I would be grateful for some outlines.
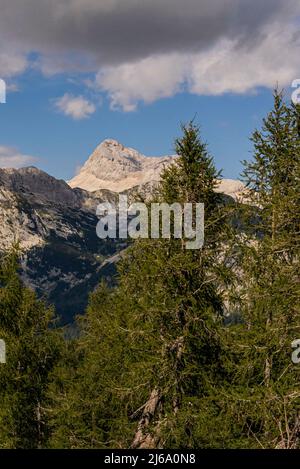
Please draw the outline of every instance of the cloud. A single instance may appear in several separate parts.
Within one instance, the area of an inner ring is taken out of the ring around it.
[[[134,111],[139,101],[150,103],[160,98],[164,98],[172,96],[181,91],[185,77],[186,59],[173,53],[173,55],[167,57],[163,56],[151,57],[142,60],[136,63],[125,64],[115,67],[106,68],[100,71],[96,77],[96,86],[109,94],[112,108],[121,108],[125,111]]]
[[[171,96],[183,90],[197,94],[220,94],[228,91],[238,93],[249,92],[259,86],[271,87],[278,81],[286,85],[300,74],[296,60],[299,53],[299,27],[300,5],[299,0],[187,0],[98,0],[25,0],[1,0],[0,31],[0,76],[11,76],[21,73],[28,66],[38,67],[46,76],[58,73],[90,72],[96,75],[95,86],[109,95],[112,107],[130,111],[135,109],[140,101],[148,103],[161,98]],[[35,58],[30,60],[31,51],[35,51]]]
[[[14,82],[13,82],[9,81],[11,82],[6,83],[6,89],[8,92],[15,93],[20,92],[20,87],[18,83]]]
[[[0,30],[6,49],[10,47],[15,49],[19,46],[23,50],[33,50],[40,53],[46,59],[56,59],[60,68],[73,67],[74,63],[68,59],[71,54],[73,61],[77,56],[80,65],[80,57],[86,61],[93,58],[98,65],[114,65],[138,60],[152,55],[176,52],[198,51],[203,50],[218,40],[225,37],[231,39],[238,37],[242,40],[254,40],[260,36],[261,27],[279,17],[284,24],[299,12],[299,0],[221,0],[185,0],[184,5],[182,0],[99,0],[29,0],[21,2],[17,0],[1,0]]]
[[[86,99],[82,96],[74,96],[67,93],[63,96],[55,100],[55,105],[56,109],[67,116],[68,116],[75,120],[80,120],[88,118],[96,111],[95,105]]]
[[[1,51],[1,45],[0,47],[0,74],[1,78],[4,78],[18,75],[22,73],[27,69],[28,63],[26,55],[19,52],[12,51],[8,52],[8,50],[4,51]],[[1,39],[1,33],[0,36]],[[3,48],[3,42],[2,45]],[[0,23],[1,25],[1,20]]]
[[[135,110],[139,102],[150,103],[158,99],[171,96],[183,90],[198,95],[220,95],[226,93],[252,93],[259,87],[266,87],[273,88],[278,82],[279,86],[290,86],[293,78],[300,75],[298,55],[300,48],[300,37],[296,25],[291,25],[283,31],[280,23],[265,28],[263,39],[252,44],[244,43],[239,43],[238,39],[222,39],[210,48],[199,53],[162,55],[155,56],[132,63],[102,69],[96,76],[95,85],[108,94],[111,101],[112,108],[118,108],[124,111],[131,111]]]
[[[0,168],[19,168],[30,165],[38,161],[38,158],[28,155],[20,153],[18,150],[12,147],[4,146],[0,146]]]
[[[298,54],[300,49],[300,37],[297,25],[291,25],[282,31],[282,25],[279,23],[264,29],[264,37],[251,45],[247,44],[239,44],[238,40],[222,40],[207,53],[200,54],[195,57],[190,66],[189,87],[190,92],[203,95],[219,95],[227,92],[240,93],[254,92],[257,87],[264,87],[273,88],[277,84],[282,87],[291,85],[292,77],[300,75]]]

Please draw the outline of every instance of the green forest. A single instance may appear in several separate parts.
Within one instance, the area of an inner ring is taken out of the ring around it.
[[[181,136],[174,142],[178,161],[164,170],[158,189],[153,191],[153,200],[170,203],[205,203],[205,240],[202,249],[187,250],[184,239],[135,239],[118,265],[116,287],[102,283],[91,293],[86,313],[78,318],[72,331],[60,325],[54,308],[47,305],[22,283],[19,272],[20,252],[17,244],[0,256],[0,338],[6,342],[7,364],[0,364],[0,448],[49,449],[169,448],[186,449],[223,448],[269,448],[300,449],[300,366],[292,362],[292,342],[300,337],[300,292],[299,269],[300,219],[300,105],[287,103],[282,91],[275,90],[273,108],[252,135],[252,152],[240,178],[246,184],[247,200],[241,203],[214,191],[221,176],[198,125],[193,121],[182,126]]]

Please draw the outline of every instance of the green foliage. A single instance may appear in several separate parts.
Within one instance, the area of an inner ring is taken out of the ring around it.
[[[68,447],[120,447],[166,446],[179,446],[186,442],[191,425],[178,429],[178,423],[187,412],[187,407],[197,405],[199,400],[206,399],[222,379],[226,379],[225,356],[222,352],[223,308],[222,288],[229,282],[229,269],[220,261],[219,256],[226,234],[227,225],[222,198],[214,192],[217,174],[206,148],[199,138],[199,131],[192,123],[183,129],[183,136],[175,145],[180,156],[177,164],[165,170],[158,197],[169,202],[203,202],[207,205],[206,218],[207,229],[205,245],[202,250],[186,250],[182,240],[137,240],[120,266],[118,287],[111,292],[103,285],[92,295],[86,317],[83,321],[78,346],[82,354],[82,360],[67,398],[68,405],[64,420],[70,423],[63,433],[68,435]],[[62,440],[56,440],[55,444],[59,446]],[[148,408],[149,418],[144,414]],[[64,413],[64,404],[59,410]]]
[[[298,374],[291,360],[291,342],[298,337],[300,305],[299,298],[299,222],[300,218],[299,181],[300,161],[299,142],[299,108],[284,103],[282,92],[274,91],[274,109],[263,122],[262,130],[254,132],[252,139],[254,146],[254,160],[246,163],[244,175],[250,192],[251,204],[258,208],[259,216],[251,220],[252,233],[240,241],[241,291],[241,307],[244,324],[235,329],[236,346],[239,351],[238,365],[233,388],[232,402],[235,402],[238,410],[236,416],[241,422],[253,446],[268,447],[294,448],[299,446],[299,411],[300,399]],[[244,206],[244,212],[249,215],[250,211],[249,206]]]
[[[46,444],[49,435],[46,418],[46,409],[48,402],[46,397],[49,374],[53,368],[59,353],[59,338],[54,331],[49,329],[53,319],[53,310],[46,308],[42,302],[37,300],[34,293],[23,286],[18,274],[18,263],[19,251],[17,247],[9,253],[1,256],[0,263],[0,336],[6,343],[7,351],[6,364],[0,365],[0,396],[1,400],[0,419],[0,448],[39,448]]]
[[[219,174],[194,122],[182,128],[183,136],[176,141],[177,161],[163,171],[159,189],[153,196],[154,202],[205,203],[205,241],[202,250],[187,250],[185,239],[137,239],[119,264],[118,285],[113,289],[102,283],[91,295],[86,315],[78,319],[75,332],[62,343],[57,332],[50,328],[54,312],[36,299],[34,294],[23,286],[18,275],[18,253],[14,251],[0,260],[0,338],[5,339],[8,347],[7,366],[0,365],[0,394],[3,404],[0,411],[0,447],[106,448],[300,448],[300,398],[298,374],[291,360],[291,342],[299,337],[299,246],[300,106],[285,104],[282,93],[275,91],[273,109],[252,136],[254,152],[252,161],[244,162],[244,179],[247,185],[246,202],[234,202],[215,191]]]

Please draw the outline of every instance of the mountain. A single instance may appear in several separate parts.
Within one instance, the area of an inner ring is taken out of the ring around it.
[[[174,161],[174,157],[170,156],[158,157],[147,157],[132,148],[127,148],[115,140],[108,139],[101,143],[95,150],[81,169],[79,173],[68,184],[73,188],[78,187],[90,191],[95,191],[101,189],[107,189],[117,192],[122,192],[131,188],[142,185],[149,182],[159,182],[160,174],[164,166],[169,164]]]
[[[83,166],[78,174],[71,180],[67,183],[73,188],[80,188],[92,192],[104,189],[120,193],[135,188],[145,188],[149,190],[153,185],[157,184],[160,178],[160,174],[164,167],[168,166],[176,161],[177,156],[148,157],[131,148],[127,148],[115,140],[107,139],[102,142],[95,150]],[[216,191],[224,193],[236,199],[241,196],[245,188],[241,182],[230,179],[224,179],[219,182]]]
[[[13,169],[0,169],[0,250],[6,250],[18,239],[22,252],[22,263],[21,274],[26,284],[35,289],[38,295],[55,305],[63,323],[71,322],[75,314],[82,313],[86,306],[89,292],[98,284],[101,278],[105,278],[111,283],[115,274],[114,264],[109,260],[126,247],[126,243],[115,240],[100,240],[96,234],[97,218],[95,214],[97,204],[102,201],[113,201],[116,195],[108,191],[99,191],[95,195],[79,189],[73,190],[64,181],[58,180],[35,168],[30,167],[17,170]]]

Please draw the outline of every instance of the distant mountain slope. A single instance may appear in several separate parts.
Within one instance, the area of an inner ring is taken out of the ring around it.
[[[125,247],[127,243],[110,240],[100,240],[96,234],[97,218],[95,214],[97,204],[101,201],[114,199],[115,194],[105,191],[100,191],[94,196],[80,189],[72,190],[64,181],[60,181],[35,168],[25,168],[18,170],[0,170],[0,249],[4,250],[10,247],[14,241],[19,240],[23,252],[22,261],[22,275],[25,282],[36,290],[39,295],[55,305],[64,322],[71,322],[75,314],[82,313],[86,306],[89,293],[99,282],[104,276],[110,283],[115,272],[113,264],[102,264]]]

